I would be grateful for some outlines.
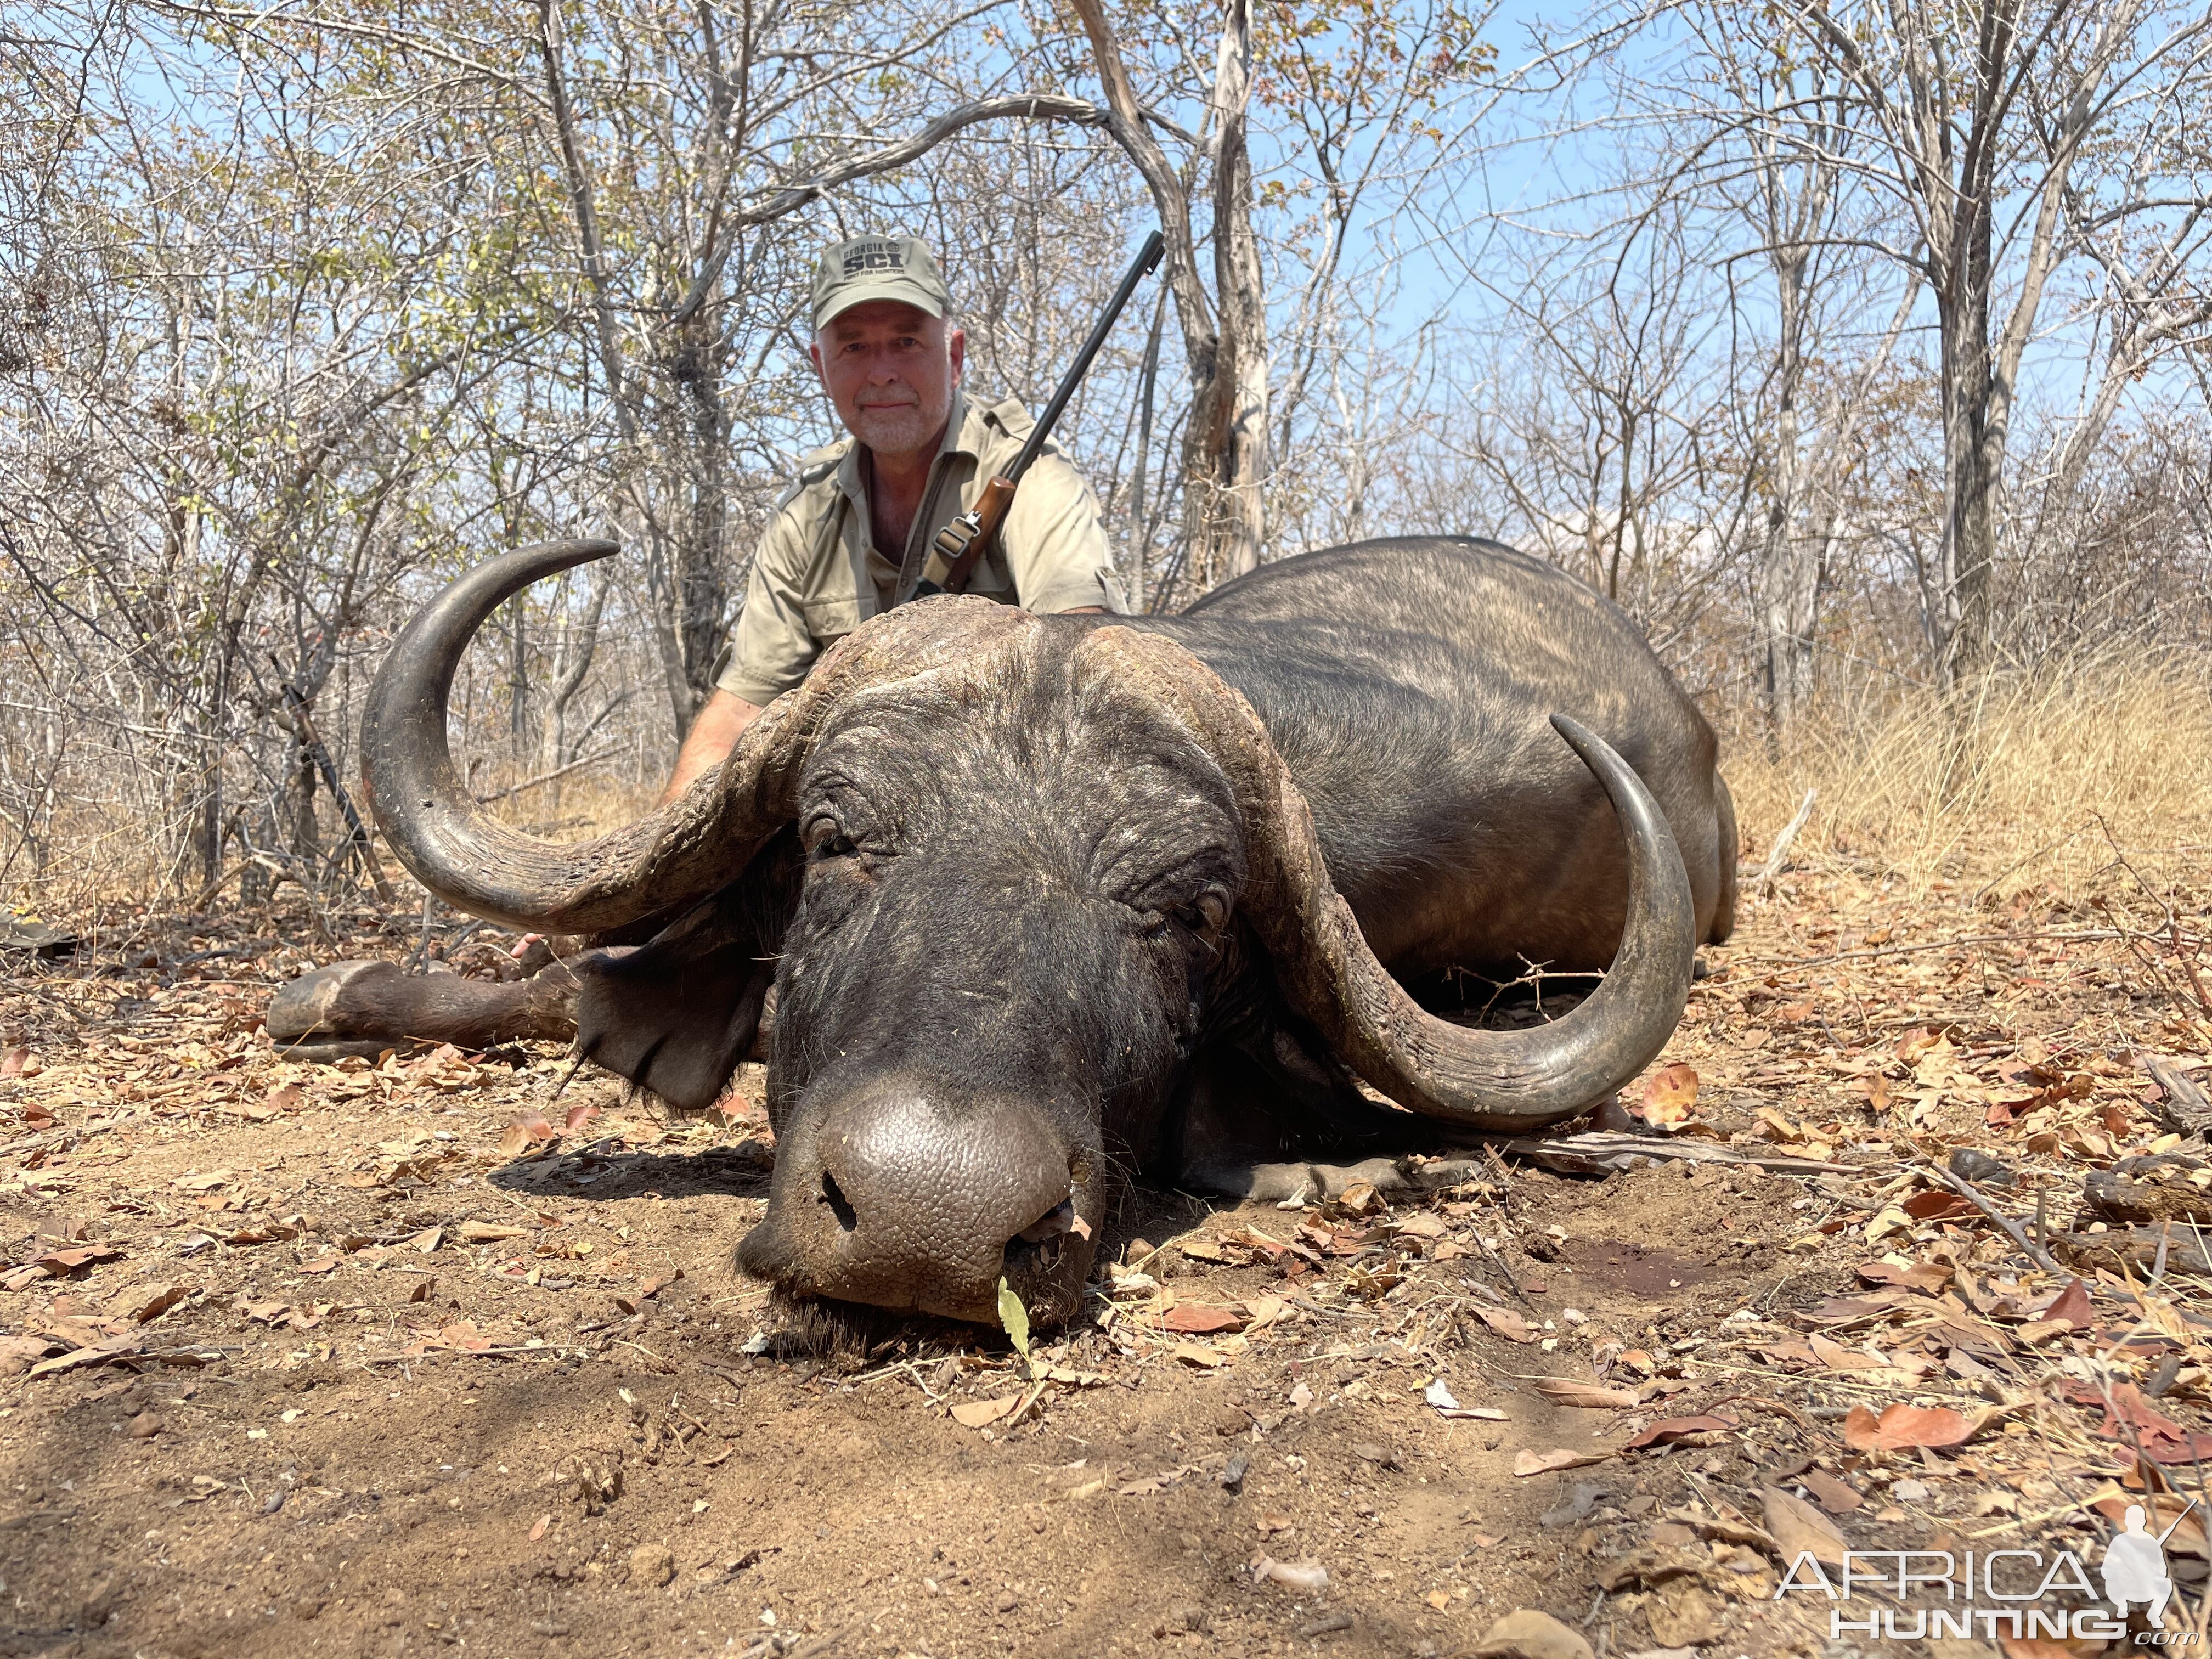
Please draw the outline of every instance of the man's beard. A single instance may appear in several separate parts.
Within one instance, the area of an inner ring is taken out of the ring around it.
[[[911,453],[930,447],[949,416],[949,399],[947,406],[931,412],[919,404],[859,410],[852,424],[855,437],[872,452],[892,454]]]

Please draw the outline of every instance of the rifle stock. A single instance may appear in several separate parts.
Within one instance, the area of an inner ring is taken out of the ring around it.
[[[938,533],[914,597],[924,597],[935,592],[963,592],[977,562],[995,542],[1014,498],[1016,483],[1003,476],[994,476],[987,483],[974,507],[955,518]]]

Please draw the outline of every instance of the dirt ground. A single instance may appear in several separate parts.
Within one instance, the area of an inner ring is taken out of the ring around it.
[[[307,944],[307,917],[90,917],[72,954],[8,957],[0,1046],[0,1653],[102,1656],[508,1655],[1452,1655],[1474,1650],[1501,1614],[1540,1608],[1607,1654],[1807,1654],[1827,1645],[1826,1606],[1771,1598],[1790,1547],[1822,1528],[1859,1548],[2102,1540],[2112,1525],[2092,1507],[2209,1421],[2197,1281],[2089,1265],[2077,1300],[1933,1173],[1957,1146],[1991,1152],[2021,1183],[1984,1188],[2006,1212],[2065,1228],[2089,1171],[2157,1143],[2173,1102],[2141,1067],[2148,1051],[2202,1083],[2212,1053],[2202,893],[2136,894],[2135,922],[2027,896],[1995,910],[1967,888],[1911,894],[1837,866],[1786,875],[1710,964],[1662,1068],[1625,1096],[1652,1124],[1652,1165],[1597,1179],[1493,1158],[1489,1177],[1392,1208],[1359,1188],[1328,1207],[1228,1206],[1158,1192],[1133,1196],[1082,1322],[1017,1357],[1002,1334],[916,1328],[855,1367],[825,1363],[782,1340],[729,1256],[762,1207],[768,1157],[751,1120],[672,1123],[546,1048],[308,1066],[276,1059],[257,1022],[274,984],[337,954],[405,954],[411,938]],[[1689,1145],[1831,1169],[1791,1175],[1658,1161]],[[1899,1402],[1956,1413],[1962,1436],[1906,1433]]]

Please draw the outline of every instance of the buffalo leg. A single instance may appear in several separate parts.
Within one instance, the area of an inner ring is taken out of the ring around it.
[[[566,963],[555,962],[531,978],[503,982],[482,981],[451,974],[411,975],[388,961],[348,961],[331,964],[293,981],[276,992],[265,1018],[265,1027],[280,1053],[288,1057],[322,1060],[447,1043],[475,1050],[521,1039],[570,1040],[575,1035],[577,980]]]

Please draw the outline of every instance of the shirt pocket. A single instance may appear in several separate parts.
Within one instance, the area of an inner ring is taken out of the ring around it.
[[[810,635],[821,646],[825,647],[852,632],[860,623],[858,600],[850,597],[802,600],[800,607]]]

